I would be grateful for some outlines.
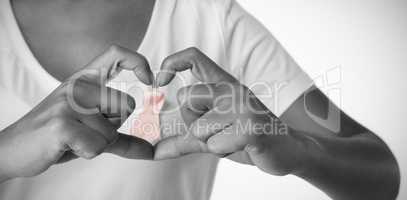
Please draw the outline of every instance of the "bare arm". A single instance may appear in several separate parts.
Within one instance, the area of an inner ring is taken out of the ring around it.
[[[203,82],[182,88],[178,91],[178,100],[181,112],[189,132],[187,136],[182,135],[165,138],[158,143],[155,148],[155,159],[165,159],[174,158],[192,153],[208,152],[222,157],[226,155],[236,162],[254,165],[268,174],[277,175],[293,174],[303,178],[317,187],[334,199],[395,199],[398,191],[399,181],[399,171],[396,160],[384,142],[373,133],[349,117],[339,109],[325,96],[318,89],[312,88],[294,102],[279,119],[245,86],[221,68],[196,48],[190,48],[169,56],[163,63],[162,71],[158,77],[159,85],[167,85],[174,77],[176,72],[190,70],[197,79]]]
[[[399,181],[399,171],[397,163],[389,148],[380,138],[345,114],[332,103],[320,90],[313,87],[303,95],[282,115],[280,119],[294,129],[305,134],[307,139],[306,143],[309,160],[301,170],[295,172],[297,176],[301,177],[325,192],[334,199],[395,199],[398,193]]]

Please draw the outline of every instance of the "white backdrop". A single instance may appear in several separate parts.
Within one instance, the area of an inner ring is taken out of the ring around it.
[[[315,0],[311,1],[299,0],[239,0],[244,7],[266,25],[304,69],[321,85],[323,90],[350,115],[375,132],[387,142],[397,157],[401,168],[407,168],[407,139],[404,125],[407,114],[407,94],[406,64],[407,60],[407,1],[403,0]],[[231,199],[284,200],[311,199],[309,200],[330,199],[307,183],[293,176],[277,177],[265,174],[253,167],[236,164],[226,160],[222,160],[217,173],[212,199],[217,200]],[[12,107],[1,111],[0,127],[14,120],[29,108],[18,108],[22,113],[16,113]],[[399,199],[407,199],[407,190],[403,178]],[[13,101],[17,105],[24,105],[10,95],[6,100],[1,94],[0,103]],[[5,90],[0,90],[3,95]]]
[[[405,127],[405,121],[407,114],[407,79],[405,78],[407,70],[407,1],[403,0],[315,0],[311,1],[299,0],[238,0],[245,8],[266,25],[296,60],[316,81],[329,96],[354,118],[375,132],[386,141],[397,157],[401,168],[407,169],[407,139]],[[309,200],[330,199],[307,183],[293,176],[275,177],[265,174],[253,167],[235,164],[227,160],[221,160],[212,196],[213,200],[233,199],[284,200],[311,199]],[[407,199],[407,190],[403,176],[399,199]]]

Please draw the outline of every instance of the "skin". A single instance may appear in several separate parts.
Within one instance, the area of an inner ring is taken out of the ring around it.
[[[384,142],[373,133],[359,124],[337,108],[318,90],[314,88],[303,95],[279,118],[270,113],[251,91],[224,71],[196,48],[191,48],[170,56],[162,63],[162,72],[158,79],[161,86],[168,84],[177,71],[189,70],[204,83],[197,86],[179,89],[179,100],[186,124],[193,128],[202,117],[208,124],[221,122],[224,128],[205,131],[195,128],[188,137],[171,137],[163,140],[155,146],[155,159],[169,159],[192,153],[211,153],[221,156],[227,156],[236,162],[254,165],[269,174],[278,175],[292,174],[301,177],[325,192],[334,199],[394,199],[398,192],[399,178],[399,171],[396,160]],[[89,80],[90,74],[86,75],[86,69],[90,66],[94,69],[107,69],[115,66],[110,61],[120,59],[137,61],[147,73],[137,74],[148,85],[152,79],[146,63],[140,64],[141,56],[131,51],[136,51],[145,33],[153,5],[152,0],[128,1],[113,4],[107,1],[27,1],[19,0],[12,3],[21,28],[31,49],[45,69],[60,80],[66,80],[76,73],[85,75],[73,88],[83,94],[95,90],[108,90],[103,86]],[[94,116],[81,116],[66,105],[66,86],[70,85],[69,81],[63,84],[30,113],[0,133],[0,153],[8,156],[0,156],[0,181],[15,177],[30,176],[39,174],[53,164],[66,161],[76,157],[92,158],[103,152],[112,152],[121,156],[139,159],[148,159],[152,157],[152,147],[140,139],[100,130],[100,127],[118,127],[113,118],[125,118],[129,109],[121,104],[112,105],[128,111],[114,114],[104,111]],[[233,131],[232,121],[253,121],[260,124],[275,123],[288,127],[285,135],[250,134]],[[99,107],[107,104],[79,93],[74,97],[86,107]],[[340,132],[332,132],[336,127],[330,127],[330,123],[317,123],[315,117],[324,122],[336,113],[341,117]],[[26,152],[33,156],[31,160],[14,151],[21,140],[31,141]],[[243,96],[248,101],[234,101],[226,103],[212,101],[222,95]],[[88,65],[88,61],[112,43],[122,44],[130,48],[113,47]],[[227,105],[243,108],[224,117],[223,113],[216,112],[216,108],[229,109]],[[214,91],[212,98],[196,99],[193,94],[207,94]],[[125,95],[115,91],[121,98],[115,102],[121,102]],[[27,15],[30,13],[41,13],[41,15]],[[259,114],[248,107],[264,113]],[[122,67],[131,69],[130,64]],[[332,106],[334,112],[327,112]],[[106,72],[102,77],[109,77]],[[105,11],[106,6],[111,10]],[[138,13],[136,17],[131,13]]]
[[[47,71],[58,80],[63,81],[88,63],[90,59],[94,58],[113,44],[125,47],[136,52],[144,36],[150,20],[155,1],[153,0],[121,0],[117,1],[97,0],[68,1],[66,0],[38,0],[34,1],[26,0],[13,0],[12,5],[20,28],[31,50],[42,66]]]
[[[0,182],[11,178],[37,175],[49,168],[51,165],[81,157],[87,159],[91,159],[104,152],[112,153],[122,157],[136,159],[151,159],[153,155],[153,147],[147,142],[139,138],[121,134],[116,131],[121,123],[115,119],[127,116],[133,111],[135,103],[131,97],[117,90],[105,87],[105,82],[120,70],[132,70],[146,84],[151,84],[152,78],[152,73],[145,58],[124,48],[113,46],[65,81],[38,105],[22,118],[1,132],[0,137]]]
[[[116,130],[134,108],[135,102],[131,97],[119,91],[104,86],[103,82],[111,77],[110,70],[124,69],[133,70],[138,78],[146,84],[151,84],[152,74],[147,62],[143,56],[135,52],[143,39],[150,19],[155,1],[148,0],[111,2],[112,1],[58,1],[40,0],[36,1],[20,0],[11,1],[15,16],[28,45],[45,70],[62,82],[60,86],[42,102],[24,117],[0,132],[0,182],[11,178],[37,175],[56,163],[65,162],[80,157],[88,159],[93,158],[103,152],[113,153],[123,157],[135,159],[151,159],[153,150],[151,145],[145,141],[135,137],[119,134]],[[73,106],[69,99],[73,99],[77,106],[95,109],[100,109],[97,113],[85,114]],[[125,44],[131,49],[116,46],[112,43]],[[98,73],[97,77],[92,73],[89,68]]]
[[[179,89],[178,100],[183,111],[184,120],[189,127],[190,135],[186,136],[177,136],[164,139],[157,144],[155,154],[155,159],[167,159],[189,154],[206,152],[221,156],[228,156],[236,162],[254,165],[265,172],[274,175],[284,175],[291,174],[301,177],[320,189],[334,199],[395,199],[398,193],[399,181],[399,170],[396,160],[387,146],[380,138],[345,114],[317,89],[313,87],[293,103],[279,119],[267,109],[248,88],[235,79],[199,50],[195,48],[189,48],[168,57],[163,62],[160,73],[157,77],[159,85],[164,86],[172,80],[177,72],[188,70],[203,83]],[[262,125],[273,124],[281,128],[274,130],[250,128],[246,129],[239,128],[238,122],[249,122]],[[336,131],[335,127],[328,121],[339,114],[340,120],[340,130]]]

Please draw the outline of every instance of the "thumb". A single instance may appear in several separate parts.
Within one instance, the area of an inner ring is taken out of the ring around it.
[[[255,165],[261,170],[269,174],[281,176],[286,175],[292,172],[292,171],[289,164],[288,166],[281,158],[277,158],[273,155],[271,147],[266,144],[254,145],[250,144],[245,147],[245,150],[248,154],[253,164]],[[295,159],[293,158],[286,158],[289,160]],[[283,153],[281,152],[275,152],[278,153]]]
[[[122,134],[118,134],[118,137],[116,141],[110,145],[105,149],[105,152],[114,154],[119,156],[122,157],[130,159],[139,159],[152,160],[153,158],[154,153],[153,146],[148,142],[140,138],[135,137],[133,136]]]
[[[178,135],[176,136],[172,136],[164,139],[160,141],[160,142],[156,144],[155,151],[154,160],[159,160],[172,159],[183,156],[188,154],[197,153],[204,153],[208,152],[207,145],[203,142],[196,138],[190,135]]]
[[[252,163],[259,168],[263,170],[262,166],[267,166],[268,161],[267,157],[265,153],[266,150],[265,147],[258,145],[249,144],[247,145],[246,145],[244,150],[247,152]]]

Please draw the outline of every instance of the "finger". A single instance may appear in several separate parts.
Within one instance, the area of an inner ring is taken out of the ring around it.
[[[109,120],[105,118],[102,114],[98,113],[99,114],[91,115],[83,115],[79,117],[81,122],[87,126],[99,132],[106,140],[109,144],[116,140],[117,136],[118,136],[118,132],[116,131],[118,127],[112,124]]]
[[[246,145],[250,143],[252,143],[256,140],[256,136],[244,133],[239,124],[236,123],[231,126],[230,126],[216,134],[210,137],[207,141],[208,148],[211,153],[218,154],[228,154],[243,150]]]
[[[177,97],[178,103],[180,106],[180,112],[185,124],[189,127],[192,123],[194,121],[200,117],[211,108],[213,107],[212,100],[214,95],[211,93],[214,93],[210,85],[206,85],[196,84],[198,85],[193,85],[182,88],[178,90]]]
[[[134,111],[136,104],[134,98],[127,94],[118,90],[108,87],[102,87],[102,90],[100,94],[100,102],[95,101],[99,106],[100,111],[105,115],[110,118],[119,117],[123,117],[121,118],[125,119]]]
[[[270,161],[269,162],[270,158],[268,158],[267,154],[267,150],[264,146],[260,145],[248,144],[244,149],[245,153],[246,151],[248,155],[252,164],[256,166],[264,171],[268,171],[267,170],[266,168],[261,168],[264,166],[268,166]]]
[[[107,147],[104,152],[111,153],[119,156],[122,157],[130,159],[140,159],[149,160],[153,159],[154,152],[153,147],[151,144],[144,140],[133,136],[123,134],[119,134],[117,140],[112,144]]]
[[[220,95],[217,89],[217,84],[197,84],[191,86],[185,87],[180,89],[177,94],[178,102],[182,105],[180,111],[183,117],[184,121],[190,128],[192,134],[197,137],[203,141],[206,141],[207,138],[223,129],[224,128],[230,125],[233,120],[233,115],[230,115],[226,110],[215,108],[214,110],[213,100],[216,96]],[[226,111],[226,113],[220,113],[217,111]],[[223,105],[219,105],[220,108]]]
[[[73,101],[70,101],[72,108],[79,113],[85,114],[90,113],[94,114],[97,110],[102,113],[108,117],[121,117],[124,119],[128,117],[133,111],[135,107],[135,102],[133,98],[129,95],[125,93],[115,89],[103,86],[96,85],[92,83],[81,81],[79,81],[74,84],[72,91],[73,93]],[[87,111],[91,111],[97,109],[95,112],[85,112]]]
[[[171,159],[179,157],[185,155],[193,153],[204,153],[208,152],[206,145],[206,144],[196,138],[189,136],[185,136],[177,135],[179,136],[174,136],[166,138],[157,143],[155,147],[155,152],[154,159],[157,160]]]
[[[200,113],[194,112],[189,109],[187,105],[181,105],[179,109],[182,119],[186,126],[185,126],[187,129],[186,128],[187,132],[189,127],[190,129],[191,124],[202,116],[202,113]],[[167,135],[166,133],[165,135]]]
[[[113,45],[106,51],[101,55],[97,57],[92,61],[83,69],[73,75],[70,79],[82,78],[93,83],[103,85],[115,75],[122,70],[128,70],[133,71],[135,75],[139,78],[139,80],[148,85],[151,85],[153,81],[153,74],[147,61],[145,57],[137,53],[123,47]]]
[[[207,141],[210,137],[222,131],[228,127],[233,125],[233,123],[234,119],[228,116],[231,116],[227,114],[220,114],[215,110],[210,110],[192,123],[190,127],[190,133],[192,134],[199,139],[203,141]]]
[[[223,82],[218,83],[196,84],[179,89],[177,96],[178,104],[181,105],[182,111],[185,111],[184,115],[189,116],[200,116],[212,109],[213,110],[217,111],[221,114],[231,114],[234,108],[233,104],[234,98],[232,91],[234,86],[229,83]],[[184,120],[191,121],[192,118],[184,119]],[[235,115],[231,115],[227,117],[230,118],[230,116],[236,117]]]
[[[196,113],[203,113],[213,108],[213,99],[216,97],[217,93],[216,88],[216,84],[195,84],[186,87],[180,88],[177,93],[177,96],[178,104],[187,106],[190,110]]]
[[[227,158],[236,162],[244,164],[253,165],[253,164],[247,152],[243,150],[242,151],[238,151],[233,153],[230,153],[227,157]]]
[[[65,123],[71,123],[70,128],[64,135],[63,141],[68,147],[76,156],[81,157],[87,159],[91,159],[102,153],[104,149],[108,144],[105,138],[96,131],[79,122],[75,121],[68,121]]]
[[[199,80],[203,82],[211,83],[215,83],[221,81],[226,81],[235,82],[236,79],[220,67],[213,61],[199,50],[200,49],[194,48],[189,48],[174,54],[168,57],[164,60],[162,64],[161,69],[157,77],[157,82],[159,86],[163,86],[168,84],[175,76],[175,73],[183,71],[190,69],[195,77]]]

